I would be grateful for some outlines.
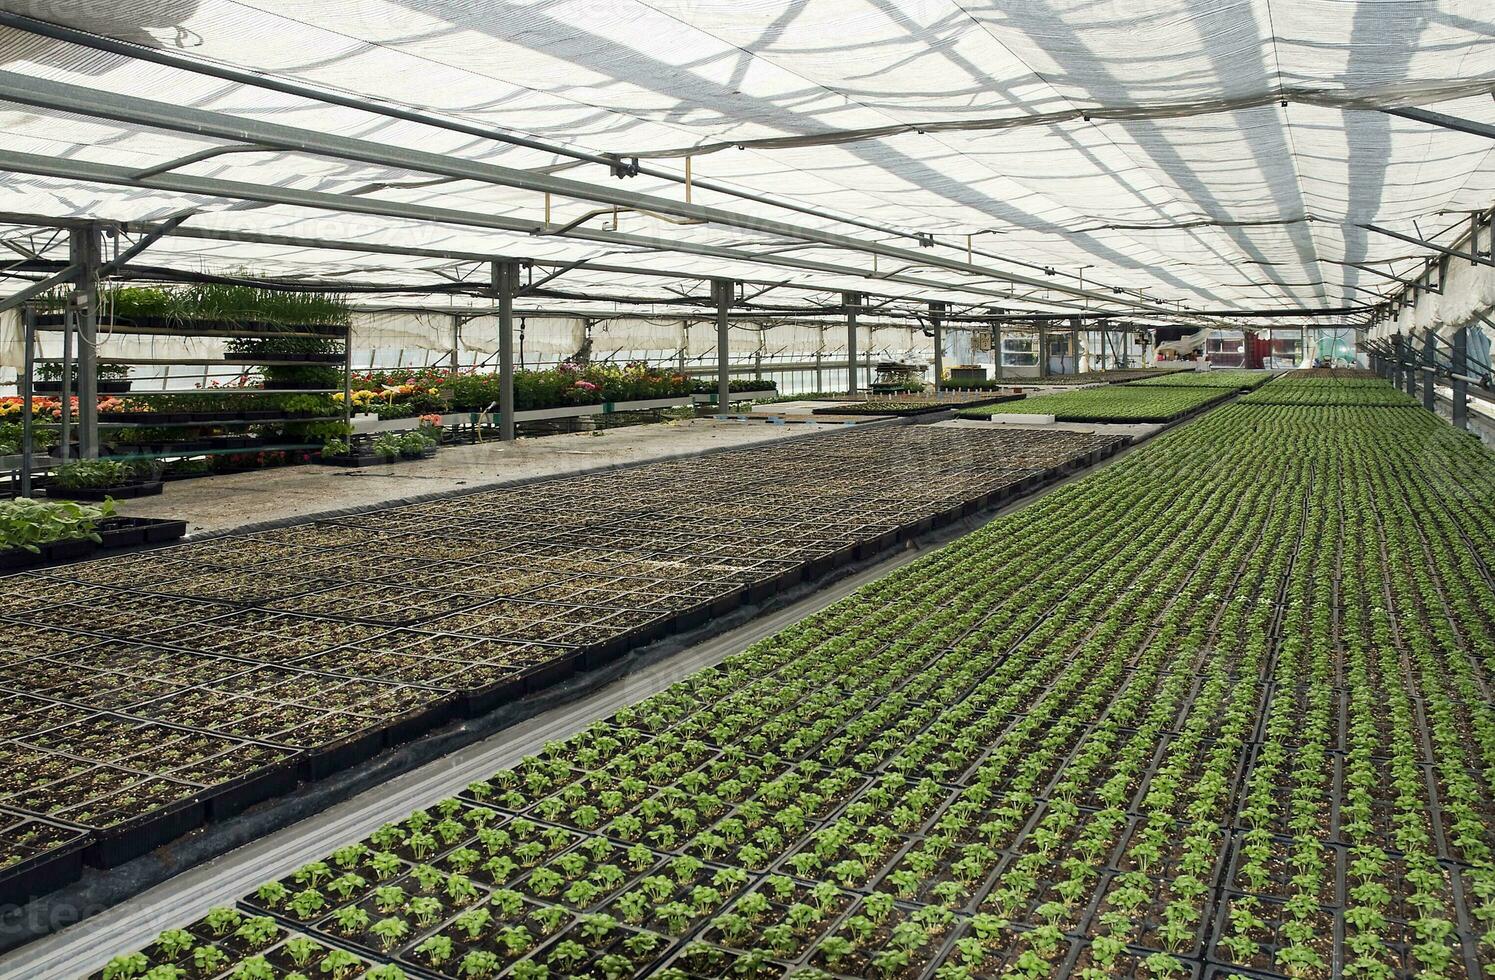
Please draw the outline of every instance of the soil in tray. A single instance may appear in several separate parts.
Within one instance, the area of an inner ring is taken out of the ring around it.
[[[1076,944],[1054,927],[1026,929],[1005,924],[999,919],[979,916],[960,927],[946,963],[967,967],[973,979],[1018,976],[1029,978],[1070,976],[1064,968]]]
[[[437,855],[462,847],[463,842],[490,831],[503,820],[495,813],[491,820],[484,817],[483,808],[457,807],[442,803],[404,822],[386,824],[363,841],[347,845],[316,861],[310,862],[279,880],[262,885],[242,901],[293,921],[306,922],[322,917],[335,908],[355,904],[369,898],[376,889],[395,883],[419,863],[437,861]],[[437,873],[468,873],[438,862]],[[310,888],[322,899],[309,895],[298,904],[296,899]],[[410,841],[413,835],[423,835],[423,840]],[[477,875],[468,875],[483,884]]]
[[[583,918],[563,931],[542,948],[529,954],[528,959],[536,965],[543,965],[550,975],[598,980],[641,975],[669,946],[668,940],[657,934],[623,927],[600,916]]]
[[[537,903],[560,905],[581,912],[610,901],[644,874],[658,870],[665,858],[644,849],[626,849],[602,837],[589,837],[579,846],[554,856],[519,880],[512,887]]]
[[[246,976],[284,978],[292,975],[329,978],[333,980],[357,980],[371,967],[369,962],[341,948],[326,945],[310,937],[285,932],[281,942],[266,946],[255,944],[242,951],[227,939],[214,942],[188,930],[169,930],[139,954],[144,958],[147,970],[165,966],[174,967],[178,972],[171,974],[183,980],[207,980],[214,977]],[[139,975],[131,972],[113,973],[106,968],[89,976],[88,980]]]
[[[654,873],[642,877],[600,910],[629,925],[678,937],[716,914],[745,888],[750,876],[740,869],[711,866],[689,856],[679,856],[671,859]]]
[[[1146,950],[1196,958],[1203,954],[1207,932],[1214,915],[1213,889],[1207,887],[1200,893],[1191,888],[1187,893],[1177,880],[1167,878],[1150,878],[1135,872],[1113,875],[1100,885],[1101,896],[1083,934],[1090,940],[1109,937]]]
[[[737,951],[769,950],[776,959],[795,960],[807,953],[851,905],[856,896],[823,882],[811,886],[784,876],[769,876],[721,914],[710,921],[699,937],[701,941]]]
[[[828,937],[820,941],[810,954],[810,965],[831,973],[852,977],[882,977],[891,980],[910,980],[921,976],[934,961],[955,925],[953,912],[928,905],[914,912],[873,895],[859,902]]]
[[[1306,980],[1325,980],[1336,975],[1336,916],[1328,909],[1315,908],[1302,919],[1291,917],[1284,904],[1235,893],[1225,893],[1215,931],[1216,939],[1209,953],[1212,960],[1221,964],[1271,972],[1289,972]],[[1296,945],[1292,937],[1295,933],[1300,937]]]
[[[570,911],[556,907],[527,904],[517,892],[495,892],[488,901],[465,910],[426,934],[407,941],[398,954],[399,960],[440,976],[456,978],[470,976],[474,965],[490,969],[489,976],[494,976],[521,960],[535,955],[574,920]]]
[[[378,955],[390,955],[416,938],[434,931],[443,922],[469,909],[480,907],[488,898],[489,892],[463,876],[445,875],[427,865],[416,865],[410,874],[374,889],[373,893],[360,901],[342,906],[317,922],[311,929]]]
[[[1268,898],[1286,900],[1301,892],[1302,883],[1311,877],[1318,882],[1318,892],[1308,896],[1317,904],[1336,906],[1342,902],[1337,883],[1344,871],[1345,852],[1340,848],[1309,838],[1287,839],[1249,833],[1240,835],[1233,852],[1229,876],[1224,885],[1230,890],[1246,892]]]
[[[697,941],[686,944],[666,962],[665,969],[677,972],[690,980],[717,980],[721,978],[752,977],[778,977],[794,972],[792,964],[763,956],[756,952],[746,953],[730,950],[704,942]]]
[[[1177,979],[1199,975],[1200,966],[1192,961],[1161,952],[1127,949],[1117,950],[1110,946],[1103,948],[1087,942],[1079,947],[1069,971],[1074,976],[1098,975],[1135,980],[1154,980],[1165,975]],[[1152,957],[1168,957],[1160,963]],[[1150,963],[1158,963],[1155,969]],[[1089,974],[1085,971],[1099,971]]]

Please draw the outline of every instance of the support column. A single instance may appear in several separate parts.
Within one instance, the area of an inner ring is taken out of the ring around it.
[[[1079,365],[1080,335],[1080,320],[1076,318],[1072,321],[1071,374],[1079,374],[1080,370]]]
[[[713,280],[713,296],[717,309],[716,323],[717,329],[717,350],[718,370],[717,389],[718,413],[728,412],[730,405],[729,324],[729,311],[732,301],[735,287],[733,281],[728,279]]]
[[[1038,327],[1038,340],[1037,344],[1038,350],[1039,378],[1044,379],[1049,378],[1049,362],[1048,339],[1047,330],[1041,321]]]
[[[451,318],[451,349],[449,361],[451,373],[456,373],[459,368],[460,328],[461,320],[454,314]]]
[[[344,428],[342,439],[351,440],[352,432],[352,414],[353,410],[351,377],[352,371],[353,343],[352,327],[351,323],[343,328],[344,352],[343,400],[342,404]]]
[[[73,389],[74,360],[73,353],[73,334],[76,323],[76,310],[70,298],[65,305],[63,324],[62,351],[62,369],[60,387],[60,404],[59,437],[60,458],[65,461],[72,458],[71,441],[73,434],[73,416],[71,400]]]
[[[1405,389],[1407,395],[1416,398],[1418,394],[1417,390],[1418,372],[1415,365],[1415,348],[1412,337],[1408,336],[1403,344],[1402,353]]]
[[[20,497],[30,497],[34,455],[32,446],[34,429],[32,408],[35,349],[35,310],[28,304],[22,308],[23,329],[25,346],[23,372],[18,378],[18,391],[22,400],[22,468],[20,476]]]
[[[992,343],[994,355],[994,380],[1000,380],[1004,379],[1004,371],[1002,355],[1002,332],[1000,322],[993,324],[992,333]]]
[[[1435,359],[1435,345],[1436,341],[1435,332],[1429,328],[1425,333],[1422,355],[1422,365],[1424,369],[1421,378],[1423,407],[1430,412],[1435,412]]]
[[[858,393],[857,374],[857,317],[862,295],[855,292],[843,293],[843,304],[846,308],[848,331],[847,348],[848,394],[854,396]]]
[[[1460,327],[1454,335],[1452,347],[1452,392],[1452,421],[1455,428],[1468,431],[1468,382],[1464,380],[1468,372],[1468,327]]]
[[[492,261],[492,287],[498,301],[498,309],[500,352],[500,440],[513,442],[515,435],[513,299],[519,287],[520,265],[516,260],[501,259]]]
[[[940,392],[942,387],[943,365],[943,346],[942,323],[945,310],[945,303],[938,301],[931,301],[929,305],[930,321],[933,329],[934,351],[934,389],[937,396]]]
[[[73,297],[78,335],[77,379],[78,409],[78,445],[80,458],[97,458],[99,452],[97,406],[97,331],[99,302],[97,276],[100,263],[100,241],[97,227],[74,228],[70,233],[70,259],[80,266]]]
[[[1403,341],[1400,333],[1392,336],[1392,362],[1390,366],[1391,373],[1389,379],[1397,389],[1401,389],[1403,385],[1402,373]]]

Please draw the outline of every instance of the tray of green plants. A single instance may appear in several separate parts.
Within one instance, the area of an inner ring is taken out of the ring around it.
[[[0,569],[7,570],[74,560],[93,551],[102,541],[99,531],[101,523],[114,515],[114,502],[106,500],[95,506],[66,501],[45,501],[26,498],[0,500]]]
[[[14,811],[0,809],[0,894],[4,894],[8,902],[19,903],[35,895],[44,894],[77,880],[81,875],[88,834],[81,828]]]
[[[993,388],[1016,387],[1070,386],[1077,385],[1126,383],[1149,378],[1157,378],[1187,372],[1188,368],[1167,368],[1116,369],[1069,374],[1058,374],[1045,377],[1024,377],[1006,376],[1000,379],[990,379],[980,382],[951,385],[952,390],[980,390]]]
[[[376,435],[355,435],[346,439],[338,438],[328,440],[323,446],[317,461],[329,465],[357,468],[434,457],[439,445],[439,430],[424,425],[417,429],[401,433],[393,432]]]
[[[341,338],[352,316],[346,298],[330,294],[289,292],[225,284],[198,284],[189,286],[157,287],[121,286],[105,290],[101,299],[107,322],[127,326],[163,329],[191,333],[193,329],[264,334],[285,332],[320,333]],[[38,322],[52,326],[61,322],[61,311],[68,299],[67,291],[56,291],[36,301],[42,310]]]
[[[1188,370],[1131,381],[1130,385],[1140,387],[1144,386],[1217,388],[1235,391],[1250,391],[1268,383],[1276,376],[1273,372],[1257,370],[1221,369],[1217,370],[1199,371]]]
[[[1370,372],[1357,373],[1343,372],[1305,372],[1286,375],[1243,398],[1241,403],[1256,405],[1303,406],[1415,407],[1421,403]]]
[[[1495,748],[1490,678],[1495,600],[1483,559],[1495,544],[1495,456],[1420,409],[1231,406],[1162,437],[1129,456],[898,570],[739,654],[682,680],[412,814],[388,813],[387,824],[276,879],[242,881],[240,912],[411,975],[452,978],[830,976],[916,979],[986,977],[1476,977],[1495,956]]]
[[[128,499],[161,494],[163,487],[160,462],[155,460],[125,461],[102,459],[84,459],[62,463],[55,467],[42,492],[48,497],[95,502],[110,499]]]
[[[990,405],[1022,399],[1022,394],[989,395],[961,392],[936,396],[892,396],[817,408],[811,414],[818,415],[912,416],[940,412],[958,408]]]
[[[1167,422],[1180,418],[1231,396],[1233,391],[1207,387],[1137,387],[1133,385],[1118,385],[1030,396],[1019,402],[979,408],[962,409],[957,413],[961,418],[987,419],[1009,414],[1051,415],[1062,422],[1116,422],[1120,423]]]

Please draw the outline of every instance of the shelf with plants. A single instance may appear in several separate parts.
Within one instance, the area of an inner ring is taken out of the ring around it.
[[[1076,433],[966,432],[912,427],[875,438],[854,432],[828,436],[808,455],[788,446],[770,446],[452,497],[311,524],[219,538],[0,580],[0,604],[13,664],[0,657],[0,686],[53,706],[295,751],[297,778],[317,780],[457,718],[476,718],[667,635],[688,631],[797,584],[1112,454],[1119,440]],[[218,818],[210,801],[241,772],[205,765],[186,774],[137,759],[95,758],[64,738],[44,748],[147,777],[152,797],[205,821]],[[81,814],[105,811],[98,786],[79,775],[48,781],[47,812],[105,835],[113,824],[91,823]],[[11,720],[8,735],[23,745],[59,725],[55,712],[38,709]],[[699,853],[720,858],[713,841],[700,841]],[[94,851],[101,863],[118,851]]]
[[[120,376],[122,389],[100,400],[97,415],[101,455],[114,458],[150,455],[174,459],[199,452],[236,452],[251,460],[257,453],[306,452],[347,433],[345,409],[341,401],[347,382],[348,307],[340,298],[291,294],[236,286],[206,285],[165,289],[123,287],[106,292],[101,333],[120,326],[130,335],[187,338],[222,338],[224,350],[219,357],[114,357],[99,369]],[[207,384],[195,389],[142,392],[128,380],[132,367],[219,366],[244,369],[237,381],[230,385]],[[62,316],[52,312],[60,301],[54,297],[37,301],[30,321],[38,333],[62,329]],[[60,358],[37,358],[40,371],[62,377]],[[45,418],[62,414],[45,404],[38,406]]]
[[[1495,955],[1495,711],[1490,698],[1495,601],[1484,560],[1495,540],[1495,456],[1420,409],[1235,405],[1212,413],[878,581],[738,655],[625,708],[412,816],[391,812],[384,828],[273,883],[242,882],[245,915],[268,898],[334,912],[308,928],[373,930],[380,908],[339,916],[333,905],[407,872],[478,899],[413,920],[411,889],[386,895],[389,944],[368,957],[422,975],[539,977],[624,949],[600,971],[614,977],[846,976],[941,977],[1477,977]]]
[[[1032,395],[1020,401],[985,407],[962,409],[957,413],[961,418],[1001,420],[1001,416],[1011,414],[1049,416],[1060,422],[1076,422],[1157,423],[1174,421],[1232,396],[1235,391],[1208,387],[1140,387],[1124,385],[1080,389],[1061,393]]]
[[[95,371],[97,392],[102,395],[127,393],[131,390],[133,383],[130,378],[129,365],[117,361],[99,363]],[[33,381],[33,393],[37,395],[60,395],[63,388],[62,378],[63,366],[60,360],[39,360],[36,377]],[[68,390],[76,392],[78,388],[77,369],[75,365]]]

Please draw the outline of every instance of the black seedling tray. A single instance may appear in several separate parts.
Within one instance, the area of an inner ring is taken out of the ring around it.
[[[67,489],[56,486],[45,487],[43,492],[47,497],[81,501],[102,501],[109,498],[117,500],[130,499],[158,495],[163,491],[164,483],[158,480],[103,488],[79,488]]]
[[[49,893],[78,880],[82,873],[84,853],[89,844],[90,834],[86,829],[35,816],[0,809],[0,838],[31,830],[41,831],[51,838],[45,848],[26,848],[35,851],[31,856],[0,870],[0,907],[23,904],[32,897]]]

